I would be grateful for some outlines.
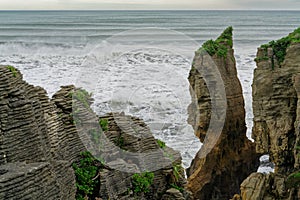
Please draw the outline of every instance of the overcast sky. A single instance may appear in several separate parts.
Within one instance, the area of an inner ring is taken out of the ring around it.
[[[104,9],[119,9],[124,10],[139,9],[249,9],[253,10],[255,9],[282,10],[300,10],[300,0],[0,0],[0,10],[21,10],[25,9],[30,10],[41,9],[45,10],[58,9],[82,9],[80,10],[91,9],[101,10]]]

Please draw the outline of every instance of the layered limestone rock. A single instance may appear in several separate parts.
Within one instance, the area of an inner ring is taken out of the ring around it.
[[[300,191],[299,193],[300,179],[299,167],[300,161],[299,147],[300,145],[300,137],[299,133],[300,129],[300,103],[299,99],[300,85],[300,29],[297,29],[288,36],[277,41],[264,45],[258,49],[256,61],[257,67],[254,72],[253,89],[253,105],[254,119],[253,136],[256,146],[256,151],[261,154],[270,154],[270,159],[275,165],[275,174],[264,174],[254,173],[245,180],[241,186],[241,195],[244,200],[273,199],[300,199]]]
[[[76,191],[78,195],[78,189],[75,184],[76,178],[71,164],[78,165],[82,160],[82,152],[89,151],[100,160],[95,163],[99,170],[98,175],[91,178],[99,182],[91,189],[95,192],[92,196],[103,199],[179,199],[190,199],[190,194],[183,189],[186,183],[179,153],[165,146],[159,146],[157,141],[152,135],[148,126],[140,119],[119,113],[109,114],[100,118],[91,110],[90,105],[92,100],[86,91],[70,86],[64,86],[49,100],[44,89],[30,85],[22,80],[22,74],[16,69],[10,66],[0,66],[0,199],[75,199]],[[153,180],[147,191],[139,191],[145,188],[143,178],[137,179],[134,185],[133,175],[153,171]],[[139,190],[135,189],[137,184],[141,184]]]
[[[101,180],[100,181],[100,196],[104,199],[157,199],[166,199],[170,198],[175,199],[191,199],[189,194],[183,190],[186,181],[184,177],[184,171],[181,165],[181,157],[179,153],[166,146],[160,147],[151,133],[149,128],[141,119],[125,115],[122,113],[111,113],[100,117],[100,120],[107,120],[108,124],[107,128],[104,132],[106,140],[102,139],[105,143],[103,148],[101,151],[101,155],[110,170],[106,169],[100,173]],[[154,178],[148,192],[137,193],[134,191],[133,178],[133,174],[138,174],[144,172],[153,172]],[[177,189],[173,188],[176,184]],[[181,187],[182,191],[177,190]]]
[[[85,149],[78,136],[74,124],[68,124],[61,119],[65,116],[69,116],[71,112],[67,107],[72,106],[72,102],[64,101],[65,97],[58,94],[56,95],[57,99],[63,99],[60,112],[55,103],[49,100],[44,89],[30,85],[22,80],[22,74],[16,69],[10,66],[0,66],[0,134],[1,138],[0,155],[1,172],[0,179],[0,199],[74,199],[76,193],[75,182],[75,178],[71,163],[79,157],[79,153]]]
[[[192,68],[190,72],[189,79],[191,90],[192,102],[188,109],[189,115],[188,122],[193,126],[196,136],[198,136],[203,145],[194,159],[188,172],[188,183],[187,187],[193,192],[195,198],[203,200],[210,199],[230,199],[235,193],[239,192],[239,185],[248,175],[257,170],[258,164],[258,156],[255,152],[255,147],[253,143],[247,139],[246,134],[244,102],[241,85],[237,77],[236,65],[232,47],[232,28],[230,27],[215,41],[209,41],[203,44],[202,48],[196,52],[194,59]]]

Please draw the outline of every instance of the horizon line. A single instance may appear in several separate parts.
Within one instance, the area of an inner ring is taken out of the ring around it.
[[[300,11],[300,9],[0,9],[0,11]]]

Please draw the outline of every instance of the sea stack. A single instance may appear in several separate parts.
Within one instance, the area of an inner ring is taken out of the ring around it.
[[[232,36],[232,27],[228,27],[216,41],[210,40],[204,43],[202,47],[195,54],[192,68],[189,75],[190,89],[192,98],[192,102],[188,108],[189,116],[188,122],[193,126],[195,134],[203,144],[193,161],[188,171],[188,189],[192,191],[196,199],[204,200],[211,199],[230,199],[234,194],[239,192],[239,184],[250,174],[256,171],[259,163],[258,159],[258,155],[255,151],[255,145],[246,136],[245,113],[244,102],[241,85],[237,76],[236,64],[234,54]],[[219,81],[216,74],[219,74]]]

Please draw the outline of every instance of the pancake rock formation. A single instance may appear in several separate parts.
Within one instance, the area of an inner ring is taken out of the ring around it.
[[[0,66],[0,199],[97,199],[109,200],[116,199],[150,199],[177,200],[192,199],[190,194],[185,188],[186,180],[184,176],[184,170],[181,166],[181,158],[179,153],[168,147],[161,141],[157,141],[152,135],[148,126],[140,119],[119,113],[111,113],[99,118],[90,108],[92,101],[91,95],[82,89],[78,89],[73,86],[63,86],[50,100],[43,88],[30,85],[24,81],[20,72],[12,66]],[[131,156],[122,156],[129,152]]]
[[[253,84],[253,107],[254,117],[253,138],[255,141],[257,154],[270,154],[270,159],[275,165],[275,172],[270,174],[252,173],[241,185],[241,196],[243,200],[253,200],[268,199],[272,200],[283,199],[300,199],[300,137],[299,133],[300,129],[300,37],[300,28],[297,28],[294,32],[279,40],[271,42],[258,48],[257,56],[256,60],[257,66],[255,70]]]
[[[216,41],[211,40],[204,43],[202,47],[195,54],[192,68],[189,76],[190,90],[192,101],[188,109],[189,115],[188,123],[193,126],[195,134],[203,144],[193,161],[188,171],[188,183],[187,188],[193,193],[195,198],[200,200],[215,199],[230,199],[234,194],[239,192],[239,186],[244,179],[251,173],[256,171],[259,163],[258,156],[255,152],[255,146],[246,136],[245,113],[244,102],[241,85],[238,79],[235,60],[232,47],[232,28],[228,27]]]

